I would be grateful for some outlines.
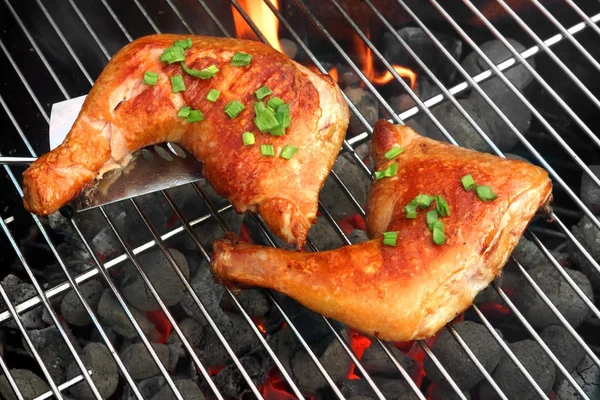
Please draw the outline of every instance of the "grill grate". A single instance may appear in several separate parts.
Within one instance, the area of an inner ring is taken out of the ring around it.
[[[153,240],[133,248],[104,207],[99,210],[106,224],[116,236],[123,249],[123,254],[106,262],[99,259],[78,223],[71,218],[71,225],[91,256],[95,267],[77,276],[72,275],[54,243],[51,234],[39,218],[31,216],[67,279],[64,283],[46,290],[39,284],[32,267],[21,250],[8,222],[12,210],[3,211],[0,226],[35,288],[37,296],[17,304],[11,304],[4,288],[0,284],[0,293],[9,310],[0,313],[0,324],[14,319],[52,390],[37,398],[64,398],[63,390],[83,380],[89,384],[96,399],[101,397],[81,359],[75,350],[50,303],[51,299],[72,288],[87,312],[135,397],[142,400],[142,395],[102,326],[82,295],[79,285],[100,274],[125,312],[176,398],[183,398],[125,302],[110,273],[111,268],[131,260],[191,357],[196,368],[216,398],[223,398],[209,373],[207,365],[203,365],[172,315],[136,259],[137,255],[152,248],[159,248],[165,255],[255,396],[261,398],[261,392],[196,293],[167,249],[165,242],[178,235],[188,235],[207,262],[211,256],[193,228],[214,219],[224,231],[229,227],[222,216],[233,208],[229,205],[217,208],[198,184],[192,184],[193,189],[211,212],[189,221],[166,190],[162,194],[182,226],[160,235],[137,198],[129,201]],[[416,13],[401,0],[396,2],[427,35],[466,80],[462,83],[448,89],[396,32],[381,12],[368,0],[364,3],[443,93],[423,101],[397,73],[365,33],[336,0],[330,0],[340,19],[349,25],[417,105],[398,115],[307,4],[302,0],[297,0],[295,5],[357,75],[395,122],[401,123],[421,113],[426,114],[451,144],[457,142],[428,108],[449,100],[497,155],[503,154],[455,97],[468,89],[475,90],[512,131],[519,141],[551,175],[557,189],[563,191],[596,227],[600,229],[600,221],[533,145],[478,85],[497,76],[530,111],[570,158],[598,187],[600,180],[564,140],[552,124],[502,73],[517,65],[523,65],[592,141],[599,148],[600,142],[592,130],[560,96],[525,60],[542,51],[550,57],[594,106],[600,108],[600,102],[551,49],[566,38],[599,71],[600,65],[573,36],[586,28],[600,34],[597,24],[600,14],[585,13],[571,0],[563,0],[582,20],[567,30],[538,0],[530,1],[559,33],[543,41],[503,0],[496,3],[526,32],[536,45],[519,53],[470,0],[462,2],[509,50],[513,57],[495,66],[469,35],[438,1],[430,0],[431,5],[467,44],[480,55],[489,69],[472,78],[450,54]],[[81,2],[68,0],[69,13],[74,13],[94,41],[86,46],[97,46],[105,64],[114,49],[138,36],[139,27],[132,22],[122,22],[115,8],[122,7],[137,15],[132,21],[145,21],[151,32],[159,33],[167,17],[178,21],[178,32],[194,34],[194,28],[183,8],[206,14],[214,23],[216,34],[231,36],[217,15],[223,7],[222,2],[161,0],[153,1],[134,0],[129,6],[111,6],[109,0],[101,0],[101,5],[122,36],[118,40],[119,45],[103,42],[97,28],[92,26]],[[18,315],[41,304],[45,307],[81,371],[79,376],[66,382],[54,382],[44,363],[32,344]],[[38,0],[33,4],[43,16],[42,24],[58,37],[80,91],[86,81],[91,86],[99,66],[90,67],[79,43],[74,44],[66,29],[54,20],[50,3]],[[32,34],[11,0],[3,0],[3,18],[18,26],[16,34],[24,36],[46,70],[41,73],[53,83],[65,99],[77,91],[65,80],[64,71],[56,71],[52,66],[55,56],[41,50],[40,44],[45,38]],[[45,122],[49,123],[49,116],[40,98],[44,88],[39,79],[30,84],[17,58],[18,50],[8,48],[0,38],[0,46],[5,58],[2,62],[8,74],[15,75],[26,90],[26,103],[33,102]],[[537,342],[582,398],[589,398],[498,284],[493,283],[493,288],[530,335]],[[234,294],[227,289],[227,295],[238,309],[296,397],[304,398],[300,389],[283,366],[276,353]],[[268,296],[337,397],[344,398],[340,389],[293,322],[285,307],[272,292]],[[513,259],[520,273],[596,365],[600,367],[600,359],[557,309],[524,267]],[[20,105],[0,89],[0,103],[20,141],[14,148],[23,149],[35,158],[38,143],[30,143],[29,127],[19,123],[13,112]],[[533,231],[529,230],[527,234],[596,317],[600,319],[598,309]],[[500,336],[480,309],[474,304],[471,308],[505,353],[515,364],[542,399],[548,397]],[[373,173],[353,149],[369,138],[373,128],[346,96],[352,112],[367,132],[344,141],[343,149],[370,179]],[[328,319],[322,319],[378,398],[384,398],[381,390],[363,366],[347,341]],[[285,18],[269,1],[264,0],[288,33],[321,72],[326,73],[326,69]],[[450,324],[447,329],[469,356],[500,398],[507,398],[457,331]],[[578,248],[599,273],[600,267],[585,247],[578,241],[558,215],[552,214],[553,226]],[[426,399],[391,350],[390,344],[376,340],[419,399]],[[460,399],[466,397],[424,340],[418,344],[433,361]],[[320,202],[320,212],[346,245],[351,241],[327,208]],[[338,174],[332,172],[331,176],[359,214],[364,217],[365,212]],[[267,41],[254,22],[236,0],[230,2],[262,41]],[[4,361],[0,357],[0,366],[18,398],[23,398]],[[11,167],[4,165],[5,172],[19,196],[23,195],[20,184]],[[275,240],[258,217],[250,216],[274,247]],[[317,246],[309,239],[309,250],[318,251]]]

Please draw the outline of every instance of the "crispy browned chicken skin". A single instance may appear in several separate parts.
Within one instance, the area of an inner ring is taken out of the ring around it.
[[[141,38],[127,45],[112,58],[93,86],[73,127],[63,144],[33,163],[24,174],[24,206],[31,212],[43,215],[50,214],[69,202],[103,173],[128,163],[132,151],[161,142],[176,142],[192,152],[203,164],[204,174],[216,191],[230,201],[238,212],[248,210],[259,212],[273,232],[289,242],[303,246],[309,228],[316,217],[318,194],[338,154],[349,119],[348,109],[337,86],[328,76],[313,73],[270,47],[253,41],[208,37],[192,37],[193,46],[186,51],[186,66],[200,70],[215,64],[220,70],[214,77],[205,80],[186,75],[179,63],[169,65],[159,60],[164,50],[188,36],[170,35],[154,35]],[[291,124],[283,137],[260,133],[253,122],[254,114],[255,91],[265,85],[290,106]],[[190,123],[177,116],[178,110],[185,105],[201,110],[205,117],[203,122]],[[224,106],[232,100],[240,101],[246,108],[232,121],[224,112]],[[233,54],[239,51],[253,56],[249,66],[239,68],[230,64]],[[186,92],[173,93],[169,77],[183,74]],[[289,161],[278,156],[286,144],[298,147],[297,153]],[[157,86],[148,86],[142,81],[146,71],[160,73]],[[256,144],[243,146],[241,134],[247,131],[255,133]],[[262,156],[260,150],[260,144],[272,144],[275,149],[275,157]],[[221,93],[215,104],[206,100],[209,89],[218,89]]]
[[[420,136],[410,128],[379,121],[375,128],[372,152],[377,170],[384,169],[394,162],[398,163],[397,175],[380,179],[373,184],[368,206],[368,233],[374,240],[321,253],[299,253],[235,242],[229,238],[214,242],[213,273],[226,284],[234,286],[263,286],[283,292],[310,308],[326,316],[334,318],[360,331],[388,340],[403,341],[429,337],[471,304],[474,296],[498,275],[528,223],[539,208],[549,201],[551,194],[551,182],[546,171],[530,164],[467,150]],[[450,215],[443,218],[446,242],[442,245],[435,244],[425,219],[426,212],[435,208],[435,202],[425,210],[419,210],[416,219],[407,219],[404,207],[419,194],[441,195],[449,203]],[[473,190],[465,191],[460,178],[470,173],[478,185],[489,185],[498,197],[492,201],[481,201]],[[383,245],[382,233],[391,231],[398,233],[396,246]],[[395,145],[406,149],[393,160],[387,160],[383,155]]]

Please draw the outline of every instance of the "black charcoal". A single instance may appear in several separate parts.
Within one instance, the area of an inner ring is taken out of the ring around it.
[[[550,325],[543,330],[540,334],[541,338],[570,374],[581,362],[585,356],[585,351],[577,341],[573,337],[566,328],[556,325]],[[557,369],[557,381],[563,377],[562,372]]]
[[[429,400],[463,400],[456,391],[447,384],[431,384],[428,389]],[[470,400],[471,397],[468,391],[463,391],[462,394],[467,400]]]
[[[23,369],[11,369],[10,372],[16,384],[24,399],[31,400],[51,390],[47,383],[31,371]],[[0,377],[0,393],[5,400],[18,400],[14,393],[12,387],[4,375]]]
[[[79,299],[79,298],[74,290],[70,290],[63,299],[61,305],[61,314],[69,324],[76,326],[84,326],[89,324],[92,322],[89,315]],[[80,285],[79,288],[83,297],[93,312],[95,312],[104,290],[101,284],[96,280],[92,280]]]
[[[38,295],[33,285],[24,282],[19,278],[13,274],[9,274],[2,280],[1,284],[13,306]],[[42,328],[46,326],[42,318],[43,310],[44,306],[38,306],[19,315],[20,320],[25,328],[32,329]],[[0,310],[4,311],[8,309],[3,300],[0,297]],[[11,328],[18,328],[12,319],[5,324]]]
[[[343,91],[370,126],[373,126],[379,118],[379,113],[377,100],[372,93],[360,87],[348,87]],[[352,136],[357,135],[367,130],[364,124],[352,112],[348,129],[348,135]]]
[[[246,289],[239,294],[238,299],[242,305],[244,309],[250,316],[259,317],[263,317],[270,311],[271,307],[271,303],[268,299],[263,289]]]
[[[106,290],[103,294],[98,305],[98,316],[103,323],[111,327],[117,333],[128,338],[132,338],[137,337],[137,332],[118,301],[115,296],[110,290]],[[143,332],[147,335],[155,336],[155,327],[142,313],[130,305],[126,305]]]
[[[361,362],[366,371],[370,374],[380,376],[395,377],[398,379],[405,379],[402,378],[398,369],[393,361],[389,357],[387,353],[382,349],[380,345],[376,343],[372,343],[370,347],[364,352]],[[420,367],[418,362],[411,357],[403,353],[395,347],[391,347],[391,350],[396,360],[405,370],[413,380],[417,379],[420,373]]]
[[[51,326],[43,329],[29,330],[29,337],[34,347],[44,362],[52,378],[56,382],[64,382],[66,376],[68,367],[73,360],[73,356],[66,343],[55,326]],[[69,330],[65,328],[67,334],[76,352],[81,352],[79,346]],[[22,340],[24,348],[28,348],[24,339]]]
[[[103,399],[109,398],[115,391],[118,385],[119,377],[117,366],[108,349],[104,344],[98,343],[90,343],[83,349],[81,357],[83,362],[87,369],[92,371],[91,378]],[[80,382],[69,389],[71,394],[82,400],[90,400],[96,398],[85,381]],[[77,364],[74,361],[68,368],[67,378],[71,379],[81,374],[81,372]]]
[[[536,268],[528,272],[531,277],[571,325],[576,329],[590,312],[590,309],[556,269]],[[523,278],[516,292],[514,300],[519,309],[535,329],[542,329],[550,325],[561,323],[552,311],[537,294],[531,284]],[[565,269],[566,272],[589,299],[593,302],[593,294],[591,284],[584,274],[576,270]]]
[[[323,216],[319,216],[317,219],[317,223],[312,226],[309,232],[309,238],[319,251],[323,251],[335,249],[341,247],[344,243],[330,222]]]
[[[372,377],[373,382],[379,389],[385,398],[396,399],[400,396],[409,393],[413,393],[412,389],[404,379],[391,379],[380,377]],[[340,389],[343,395],[347,397],[358,396],[376,396],[372,388],[365,379],[346,379],[342,384]]]
[[[554,382],[555,376],[555,367],[551,360],[539,345],[534,340],[526,340],[510,344],[509,347],[520,362],[538,384],[544,393],[549,393]],[[523,400],[538,399],[539,395],[533,388],[526,377],[522,374],[518,368],[508,356],[504,355],[498,366],[493,372],[492,377],[495,382],[509,399],[518,399]],[[480,398],[488,400],[499,398],[497,393],[485,379],[480,386]]]
[[[200,390],[197,384],[190,380],[184,379],[174,380],[175,385],[182,397],[186,400],[204,400],[204,396]],[[165,384],[162,389],[152,397],[152,400],[175,400],[176,396],[174,395],[170,386]]]
[[[153,359],[148,350],[143,343],[135,343],[124,348],[120,355],[121,360],[133,379],[145,379],[160,374],[160,370]],[[151,343],[151,347],[157,355],[162,365],[166,368],[168,367],[169,359],[169,349],[166,345],[158,343]]]
[[[544,254],[535,243],[525,238],[521,238],[513,251],[512,256],[527,270],[531,270],[535,268],[547,268],[551,269],[554,268],[552,263]]]
[[[484,378],[482,374],[463,348],[449,331],[445,329],[432,346],[432,351],[455,382],[462,390],[469,390]],[[471,321],[465,321],[453,325],[459,335],[471,350],[485,369],[491,373],[498,364],[503,353],[502,349],[485,326]],[[424,360],[425,371],[430,380],[439,384],[444,378],[429,356],[427,355]],[[500,336],[500,332],[496,331]]]
[[[588,217],[583,217],[578,224],[572,227],[572,232],[575,237],[587,251],[593,260],[597,261],[600,260],[600,231]],[[587,276],[595,290],[600,292],[600,273],[581,251],[569,240],[567,243],[567,248],[570,256],[575,265]]]
[[[580,197],[583,202],[592,212],[596,214],[600,214],[600,188],[592,179],[587,173],[583,173],[581,181],[580,190]],[[589,167],[592,172],[596,177],[600,178],[600,165],[589,165]]]
[[[354,229],[348,236],[348,238],[352,244],[355,244],[364,242],[368,240],[368,237],[366,232],[362,230],[358,229]]]
[[[600,399],[600,367],[587,355],[582,362],[577,366],[576,370],[571,373],[571,375],[577,384],[590,399]],[[555,388],[558,399],[563,400],[572,400],[581,399],[580,395],[567,380],[562,380]]]
[[[137,256],[137,261],[156,290],[160,298],[168,308],[173,306],[181,300],[185,292],[185,287],[183,283],[167,258],[161,251],[155,251]],[[161,308],[155,298],[147,287],[137,269],[133,264],[128,264],[119,270],[119,278],[121,291],[126,301],[141,311],[153,311]],[[189,270],[186,258],[178,250],[170,249],[169,251],[183,275],[188,279],[189,277]]]
[[[199,323],[195,320],[191,318],[186,318],[178,323],[178,325],[183,334],[192,347],[198,346],[202,341],[205,329],[204,326]],[[167,344],[181,343],[181,339],[174,329],[167,340]]]
[[[151,399],[166,383],[166,379],[162,376],[155,376],[145,379],[141,380],[136,383],[136,386],[140,393],[143,399]],[[121,399],[124,400],[138,400],[138,398],[131,389],[129,385],[125,385]]]

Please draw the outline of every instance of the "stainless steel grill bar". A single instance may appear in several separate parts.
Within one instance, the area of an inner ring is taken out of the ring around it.
[[[18,387],[18,386],[15,381],[3,358],[4,357],[0,357],[0,367],[2,370],[3,375],[7,378],[7,382],[8,382],[14,394],[17,398],[19,400],[23,400],[23,396]],[[81,380],[82,378],[80,374]],[[51,390],[50,393],[52,393]]]
[[[58,388],[61,392],[71,387],[80,382],[84,379],[82,375],[79,375],[69,380],[58,386]],[[52,397],[53,395],[52,391],[47,391],[47,392],[33,399],[34,400],[44,400]],[[88,371],[88,373],[92,374],[92,371]],[[19,397],[19,399],[24,399],[21,397]]]
[[[582,19],[587,25],[589,27],[593,30],[598,34],[600,35],[600,28],[594,23],[597,21],[593,21],[593,18],[588,17],[581,9],[577,4],[575,4],[573,0],[565,0],[565,1]]]

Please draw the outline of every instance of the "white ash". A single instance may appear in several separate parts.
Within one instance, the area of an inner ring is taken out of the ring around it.
[[[16,384],[24,399],[31,400],[45,393],[50,390],[50,388],[47,383],[34,373],[25,369],[11,369],[10,372]],[[18,400],[14,393],[12,387],[4,375],[0,377],[0,393],[3,399],[10,400]]]
[[[584,350],[569,332],[566,328],[558,325],[550,325],[543,330],[540,334],[541,338],[569,373],[573,372],[575,369],[583,360],[586,354]],[[562,372],[557,369],[557,374],[556,379],[557,383],[564,378]]]
[[[175,385],[182,397],[186,400],[204,400],[205,398],[199,388],[197,384],[190,380],[184,379],[174,380]],[[151,400],[175,400],[176,396],[174,395],[170,386],[165,384],[162,389],[161,389],[153,396]]]
[[[449,331],[445,329],[432,346],[432,351],[449,374],[459,387],[464,390],[469,390],[485,378],[463,348]],[[465,342],[485,369],[491,373],[498,364],[503,354],[503,350],[485,326],[471,321],[465,321],[453,325],[459,335]],[[424,361],[424,368],[429,379],[438,384],[445,378],[427,354]],[[502,337],[501,331],[495,331]]]
[[[61,382],[65,381],[68,367],[73,360],[73,356],[66,343],[55,326],[51,326],[46,328],[31,330],[28,333],[33,346],[37,351],[55,382]],[[76,352],[80,352],[81,350],[75,338],[66,326],[64,328]],[[24,348],[29,350],[26,341],[22,337],[22,343]]]
[[[600,367],[587,355],[582,362],[577,366],[576,370],[571,373],[571,375],[577,384],[590,399],[596,399],[600,398]],[[575,390],[567,380],[563,380],[555,389],[559,400],[574,400],[582,398]]]
[[[83,350],[81,356],[84,365],[87,369],[92,371],[91,378],[103,399],[109,398],[116,390],[119,380],[119,375],[117,366],[108,349],[103,343],[89,343]],[[85,380],[69,388],[71,394],[82,400],[91,400],[96,398]],[[79,367],[75,362],[72,362],[68,369],[67,378],[71,379],[81,374]]]
[[[1,284],[13,306],[15,306],[22,302],[38,295],[33,285],[22,281],[22,280],[13,274],[9,274],[2,280]],[[43,306],[38,306],[19,315],[20,320],[25,328],[30,329],[42,328],[46,326],[42,318]],[[16,329],[17,327],[16,323],[12,319],[5,324],[8,327]],[[4,311],[8,309],[3,300],[0,297],[0,310]]]
[[[600,214],[600,188],[597,184],[593,182],[591,177],[587,173],[583,173],[582,176],[580,188],[580,197],[583,202],[592,212],[596,214]],[[600,165],[590,165],[588,166],[594,175],[598,178],[600,178]]]
[[[156,290],[163,303],[168,307],[174,306],[182,299],[186,289],[183,283],[172,265],[162,251],[154,251],[137,256],[137,260],[140,266]],[[152,311],[160,309],[160,306],[141,276],[137,268],[132,263],[128,263],[119,269],[119,285],[122,293],[126,301],[141,311]],[[169,252],[175,261],[180,272],[188,279],[189,275],[188,263],[184,255],[174,249],[169,249]]]
[[[133,379],[145,379],[160,374],[160,370],[153,359],[148,350],[143,343],[139,342],[130,345],[123,349],[120,355],[121,360]],[[169,349],[167,345],[159,343],[151,343],[151,346],[164,368],[168,368],[169,360]]]
[[[401,375],[397,367],[378,343],[373,343],[364,351],[361,363],[369,375],[382,376],[399,379],[404,379]],[[390,348],[395,359],[405,370],[414,381],[418,378],[420,371],[419,363],[411,357],[405,354],[393,346]]]
[[[556,269],[536,268],[528,272],[531,277],[571,325],[576,329],[590,312],[589,308]],[[523,279],[516,291],[514,300],[520,310],[533,327],[541,329],[554,324],[561,324],[552,311],[537,294],[529,282]],[[565,269],[566,272],[589,299],[593,302],[593,292],[590,282],[584,274],[576,270]]]
[[[549,393],[554,382],[555,376],[555,367],[553,363],[537,342],[530,340],[519,341],[508,345],[514,354],[528,372],[541,388],[544,393]],[[526,377],[524,376],[508,356],[504,355],[498,366],[494,371],[492,375],[493,379],[508,398],[513,399],[517,398],[521,400],[538,399],[539,395],[533,388]],[[499,398],[496,392],[485,379],[480,386],[480,398],[488,400]]]
[[[592,259],[597,261],[600,260],[600,231],[588,217],[583,217],[579,223],[571,228],[573,235],[588,252]],[[600,273],[579,249],[569,240],[567,243],[567,249],[570,256],[577,268],[581,271],[589,278],[592,285],[596,291],[600,292]]]
[[[137,337],[137,332],[121,305],[111,290],[106,290],[103,294],[98,305],[98,316],[102,323],[111,327],[117,333],[127,338],[133,338]],[[152,337],[156,337],[157,333],[153,324],[139,311],[131,305],[126,305],[144,333]]]
[[[75,291],[71,289],[62,300],[60,310],[61,314],[69,324],[76,326],[85,326],[93,322],[79,299]],[[90,307],[92,312],[96,311],[99,302],[104,290],[100,282],[96,280],[91,280],[84,283],[79,286],[80,291],[85,301]]]

